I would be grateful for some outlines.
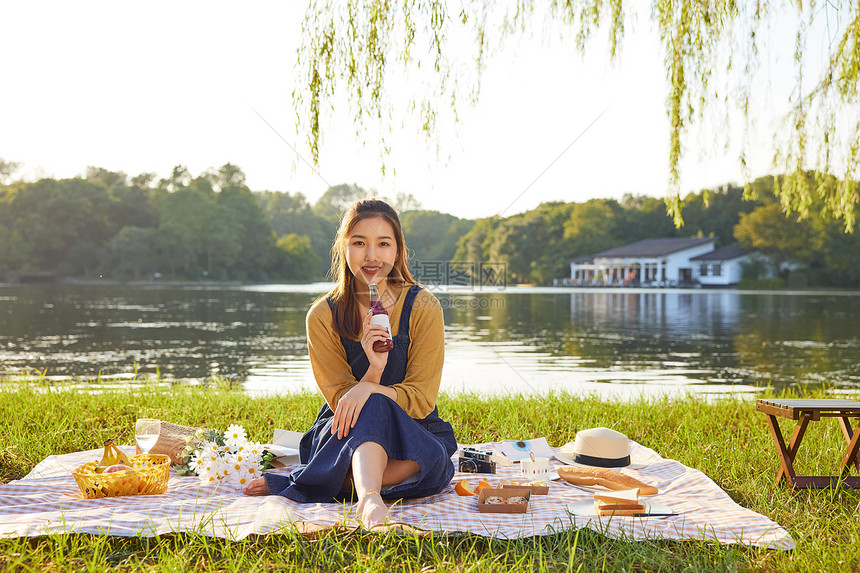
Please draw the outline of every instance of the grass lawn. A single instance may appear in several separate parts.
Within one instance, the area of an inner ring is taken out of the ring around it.
[[[578,430],[598,426],[613,427],[662,455],[703,471],[741,505],[765,515],[788,529],[798,545],[794,551],[781,552],[708,542],[631,542],[609,539],[588,529],[508,542],[457,533],[426,538],[329,531],[307,538],[293,532],[235,541],[185,534],[146,538],[124,538],[79,534],[0,540],[0,571],[101,571],[105,570],[298,571],[717,571],[737,570],[810,571],[860,570],[860,491],[839,489],[793,493],[786,487],[773,484],[778,461],[764,415],[755,412],[754,402],[734,398],[706,401],[700,398],[645,400],[623,403],[557,394],[545,397],[440,396],[440,413],[453,424],[460,443],[474,443],[528,436],[545,436],[553,446],[571,441]],[[230,423],[242,423],[254,439],[268,440],[274,427],[302,430],[310,425],[322,401],[319,396],[305,393],[281,397],[254,398],[216,383],[206,388],[152,383],[123,389],[99,388],[99,392],[35,380],[32,384],[0,383],[0,401],[3,405],[0,436],[0,484],[22,477],[46,455],[93,449],[108,437],[118,438],[118,443],[133,443],[133,421],[138,417],[153,417],[182,424],[225,429]],[[842,434],[833,419],[809,425],[797,471],[812,474],[833,473],[844,450]],[[783,432],[790,436],[794,421],[785,421]]]

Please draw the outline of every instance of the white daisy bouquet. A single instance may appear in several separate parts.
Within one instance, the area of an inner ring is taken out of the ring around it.
[[[201,430],[186,439],[188,443],[183,456],[186,463],[177,470],[180,475],[198,475],[204,484],[220,483],[241,486],[247,485],[251,480],[261,475],[263,450],[260,443],[248,441],[245,429],[239,425],[230,425],[223,434],[214,430]]]

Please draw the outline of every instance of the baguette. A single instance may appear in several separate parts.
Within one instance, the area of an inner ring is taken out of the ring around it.
[[[658,489],[634,478],[616,471],[604,468],[589,468],[570,466],[564,466],[558,469],[559,476],[566,481],[575,485],[599,485],[614,490],[620,490],[638,488],[640,495],[653,495],[658,493]]]

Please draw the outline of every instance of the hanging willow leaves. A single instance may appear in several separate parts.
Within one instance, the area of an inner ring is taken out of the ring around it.
[[[786,175],[776,178],[773,191],[785,211],[805,219],[813,208],[852,229],[858,197],[858,161],[860,153],[860,103],[857,90],[860,79],[860,4],[855,0],[748,0],[653,0],[649,7],[639,0],[459,0],[311,0],[304,20],[299,59],[300,83],[293,95],[301,131],[306,133],[313,160],[318,163],[325,116],[341,93],[346,93],[358,137],[368,128],[378,129],[384,159],[389,151],[386,135],[396,128],[392,109],[405,105],[431,141],[436,135],[439,121],[457,117],[457,110],[478,100],[481,73],[489,56],[514,37],[532,34],[572,38],[580,54],[588,50],[598,29],[606,35],[609,61],[616,59],[627,29],[649,19],[655,24],[662,45],[667,92],[666,109],[670,124],[667,209],[679,226],[683,223],[679,184],[684,137],[691,125],[709,115],[719,122],[730,105],[742,112],[747,125],[739,161],[748,179],[746,136],[754,121],[750,104],[752,79],[758,71],[769,16],[789,10],[797,15],[796,46],[793,56],[796,77],[789,99],[791,107],[774,139],[774,166]],[[812,27],[824,25],[827,57],[821,76],[809,82],[804,57]],[[394,101],[390,85],[407,77],[412,93],[408,102]],[[821,173],[810,186],[808,171]]]

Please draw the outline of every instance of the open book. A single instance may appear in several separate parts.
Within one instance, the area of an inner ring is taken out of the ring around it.
[[[554,454],[553,450],[548,443],[545,437],[524,440],[509,440],[501,442],[497,447],[495,451],[494,461],[501,465],[509,466],[514,463],[531,458],[530,454],[540,457],[552,458]]]
[[[283,467],[294,464],[299,462],[299,443],[304,433],[300,432],[279,429],[275,429],[271,444],[264,445],[264,450],[272,453],[275,457],[269,464],[275,468]]]

